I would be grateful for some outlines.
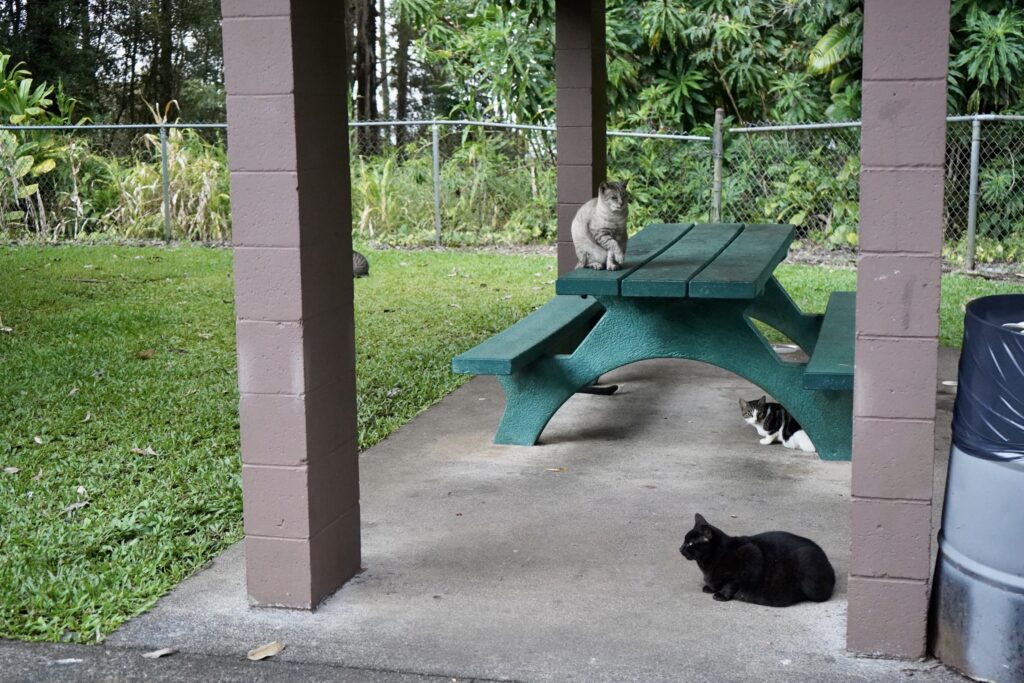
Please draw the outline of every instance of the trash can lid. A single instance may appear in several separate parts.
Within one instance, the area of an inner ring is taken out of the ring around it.
[[[957,396],[954,409],[953,441],[961,450],[974,456],[1003,461],[1018,460],[1024,463],[1024,326],[1017,328],[1016,323],[1024,323],[1024,293],[982,297],[971,302],[966,307],[963,344],[960,360]]]

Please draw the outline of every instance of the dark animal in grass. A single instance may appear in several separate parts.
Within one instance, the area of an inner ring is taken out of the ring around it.
[[[756,604],[779,607],[789,606],[807,600],[821,603],[831,597],[835,582],[834,570],[822,549],[813,541],[787,532],[775,531],[749,536],[732,537],[710,524],[698,513],[695,517],[695,526],[686,535],[680,551],[686,559],[696,561],[704,576],[703,592],[712,593],[715,600],[724,601],[735,599]]]
[[[369,275],[369,265],[368,261],[364,255],[357,251],[353,250],[352,254],[353,276],[356,278],[367,276]]]

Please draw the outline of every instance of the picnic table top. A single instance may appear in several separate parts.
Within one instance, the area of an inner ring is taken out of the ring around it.
[[[784,259],[794,236],[794,227],[790,225],[725,223],[692,224],[651,224],[629,239],[623,267],[615,271],[579,269],[557,278],[556,294],[637,297],[751,299],[761,295],[776,266]]]

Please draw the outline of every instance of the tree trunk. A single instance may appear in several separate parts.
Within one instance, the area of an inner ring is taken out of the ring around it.
[[[358,0],[356,11],[356,74],[357,90],[353,105],[356,120],[371,121],[377,119],[376,92],[376,62],[375,58],[376,38],[376,10],[374,0]],[[372,127],[357,127],[356,144],[357,154],[366,154],[374,151],[375,131]]]
[[[37,83],[44,81],[54,84],[61,78],[61,61],[55,41],[56,37],[61,35],[61,24],[60,19],[63,0],[33,0],[25,5],[26,13],[25,31],[23,47],[24,54],[15,56],[15,61],[25,61],[34,78]]]
[[[390,103],[390,90],[389,85],[387,52],[388,44],[386,18],[386,0],[379,0],[379,7],[378,11],[379,19],[379,50],[378,59],[380,66],[380,85],[382,100],[382,118],[387,119],[390,115],[391,108]]]
[[[169,110],[168,105],[171,101],[176,99],[176,91],[174,81],[173,56],[173,0],[160,0],[158,20],[158,51],[156,67],[156,83],[155,94],[157,107],[161,116],[166,116]]]
[[[404,17],[399,17],[397,28],[397,48],[395,56],[396,118],[401,121],[407,120],[409,115],[408,106],[409,74],[409,52],[412,36],[412,29]],[[396,144],[400,146],[407,140],[407,132],[402,125],[396,128]]]

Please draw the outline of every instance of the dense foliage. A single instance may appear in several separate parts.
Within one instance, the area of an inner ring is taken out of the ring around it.
[[[607,0],[606,26],[610,116],[612,127],[692,130],[710,122],[715,107],[723,107],[734,121],[800,122],[859,118],[863,0],[655,0]],[[414,43],[417,64],[432,87],[432,111],[474,118],[514,118],[521,121],[551,121],[553,110],[554,0],[395,0],[395,8],[409,16],[419,37]],[[951,113],[1017,110],[1024,85],[1024,13],[1018,0],[953,0],[951,12],[949,99]]]
[[[608,0],[606,24],[610,129],[706,132],[715,107],[725,108],[730,124],[856,119],[859,115],[863,0]],[[1,63],[0,118],[9,123],[67,123],[82,115],[101,120],[195,119],[222,114],[220,37],[217,0],[126,2],[122,0],[0,0],[0,44],[15,51]],[[554,118],[554,0],[347,0],[353,118],[451,117],[551,124]],[[0,132],[0,234],[75,237],[90,232],[155,238],[163,233],[159,138],[149,134],[116,149],[96,136],[34,132]],[[858,141],[852,130],[736,136],[726,137],[725,219],[794,222],[803,237],[833,245],[857,245]],[[554,138],[548,133],[500,134],[470,127],[442,130],[441,207],[444,239],[457,244],[551,241],[554,233]],[[352,137],[355,229],[370,238],[399,243],[429,243],[435,236],[429,128],[412,126],[391,131],[361,128]],[[951,7],[949,112],[1019,111],[1024,80],[1024,1],[954,0]],[[698,144],[614,138],[609,142],[609,174],[632,180],[634,228],[650,220],[706,219],[710,200],[710,158]],[[216,240],[229,235],[228,194],[222,139],[174,129],[168,134],[169,212],[177,237]],[[1019,260],[1024,256],[1024,193],[1018,192],[1016,131],[992,125],[983,150],[979,212],[980,259]],[[946,231],[952,257],[961,255],[966,213],[970,139],[952,125],[948,150]],[[47,29],[61,40],[41,40]],[[87,54],[97,67],[81,66]]]
[[[222,78],[223,65],[219,0],[24,0],[0,0],[0,51],[13,55],[14,62],[24,62],[37,78],[53,84],[63,83],[64,89],[79,100],[82,113],[97,121],[146,122],[150,120],[147,102],[160,109],[175,100],[191,120],[222,120],[224,114]]]

